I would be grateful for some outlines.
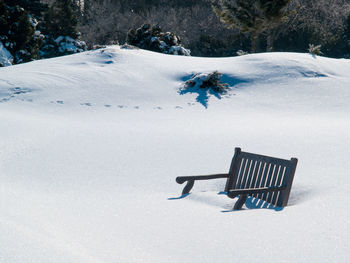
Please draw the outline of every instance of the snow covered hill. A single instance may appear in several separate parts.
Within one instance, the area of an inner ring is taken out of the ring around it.
[[[348,262],[350,241],[349,217],[350,193],[349,161],[350,151],[350,60],[339,60],[294,53],[270,53],[249,55],[232,58],[202,58],[165,55],[142,50],[122,49],[118,46],[111,46],[104,49],[8,67],[0,70],[0,262],[10,263],[85,262],[103,263],[122,262]],[[247,209],[235,212],[229,212],[234,202],[223,195],[216,194],[224,188],[224,180],[196,183],[191,195],[183,199],[170,200],[180,196],[182,186],[175,183],[176,176],[227,172],[236,145],[247,151],[285,158],[297,157],[299,161],[288,207],[280,211],[269,209]],[[184,82],[195,73],[208,73],[217,70],[224,74],[223,79],[231,87],[227,94],[220,96],[196,90],[181,92]]]

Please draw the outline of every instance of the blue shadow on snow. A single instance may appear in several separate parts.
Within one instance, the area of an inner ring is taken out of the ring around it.
[[[274,206],[271,204],[263,200],[253,197],[251,197],[249,196],[246,201],[245,204],[246,208],[251,209],[268,209],[278,211],[282,211],[284,207],[280,207]],[[235,212],[243,210],[246,210],[243,208],[240,210],[232,210],[234,209],[228,210],[226,210],[220,211],[224,213],[231,212]]]
[[[273,210],[278,212],[283,210],[283,207],[280,207],[274,206],[271,204],[263,200],[253,197],[251,197],[249,196],[246,201],[245,203],[245,207],[250,210],[253,209],[268,209]],[[240,210],[233,210],[233,206],[237,200],[236,197],[234,201],[232,204],[232,209],[220,211],[224,213],[232,212],[243,211],[247,209],[243,208]],[[169,200],[177,200],[182,199],[190,195],[190,193],[188,194],[181,195],[178,197],[171,197],[167,199]],[[222,191],[217,193],[219,195],[225,195],[228,193],[223,191]]]
[[[213,96],[220,100],[222,99],[223,95],[225,95],[225,93],[219,93],[209,88],[190,87],[184,88],[186,87],[181,87],[178,93],[181,95],[184,95],[189,93],[192,94],[198,94],[196,101],[202,105],[206,108],[208,108],[208,102],[210,97]],[[224,74],[223,75],[220,80],[221,84],[222,83],[228,84],[228,89],[230,89],[241,83],[247,83],[249,80],[238,78],[230,75]],[[189,80],[193,77],[193,74],[180,78],[182,82],[185,82]]]
[[[182,199],[188,196],[189,195],[190,195],[190,193],[188,194],[184,194],[178,197],[173,197],[167,199],[169,200],[175,200]]]

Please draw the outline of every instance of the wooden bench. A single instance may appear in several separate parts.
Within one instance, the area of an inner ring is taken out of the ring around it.
[[[235,153],[231,163],[230,169],[228,174],[220,174],[197,176],[182,176],[176,178],[176,182],[180,184],[187,183],[182,192],[182,196],[188,194],[191,190],[196,180],[203,180],[223,178],[227,178],[224,192],[228,197],[233,198],[239,196],[238,200],[235,204],[233,209],[237,210],[241,209],[247,198],[249,196],[265,201],[274,206],[283,207],[287,205],[295,172],[298,160],[295,157],[288,160],[250,153],[241,151],[241,148],[235,148]]]

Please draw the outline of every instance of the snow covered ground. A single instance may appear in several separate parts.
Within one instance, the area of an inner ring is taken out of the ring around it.
[[[171,262],[349,262],[350,232],[349,158],[350,154],[350,60],[313,57],[309,54],[281,53],[256,54],[232,58],[201,58],[164,55],[141,50],[127,50],[112,46],[105,49],[14,66],[0,68],[0,262],[9,263],[58,263]],[[280,211],[269,209],[247,209],[228,213],[234,203],[230,198],[216,194],[224,188],[224,179],[196,183],[191,195],[183,199],[168,200],[180,195],[183,186],[175,183],[176,176],[227,172],[236,146],[244,150],[288,159],[296,156],[299,160],[288,207]],[[194,73],[211,72],[217,70],[224,74],[223,80],[231,85],[231,90],[221,97],[196,91],[180,92],[183,83]]]

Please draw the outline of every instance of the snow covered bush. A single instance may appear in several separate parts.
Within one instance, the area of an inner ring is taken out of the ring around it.
[[[85,42],[77,39],[74,39],[68,36],[60,36],[58,37],[52,41],[46,41],[46,45],[43,47],[41,51],[42,57],[48,57],[64,55],[82,52],[87,50],[87,47]]]
[[[194,88],[209,89],[215,92],[222,94],[226,93],[228,88],[228,84],[224,83],[221,83],[220,80],[223,74],[218,72],[219,71],[215,71],[211,73],[198,73],[194,74],[191,78],[185,82],[184,89],[190,88]]]
[[[312,54],[313,55],[322,55],[323,53],[321,51],[321,45],[316,45],[316,46],[312,44],[309,44],[308,52]]]
[[[41,57],[46,58],[47,58],[66,55],[71,54],[82,52],[87,50],[87,46],[85,42],[78,39],[74,39],[68,36],[60,36],[55,39],[52,39],[48,38],[45,40],[45,44],[41,50],[40,51]]]
[[[1,41],[0,42],[0,67],[8,66],[12,65],[13,61],[13,58],[11,54],[3,45]]]
[[[61,53],[76,53],[86,51],[86,46],[85,42],[80,40],[74,39],[68,36],[61,36],[56,39],[55,38],[55,43],[56,43],[58,47],[58,51]]]
[[[190,94],[197,94],[196,101],[201,104],[206,108],[208,108],[208,103],[211,96],[215,97],[218,99],[222,99],[223,95],[226,94],[229,89],[229,84],[223,83],[220,81],[223,74],[218,72],[219,71],[215,71],[210,73],[196,73],[191,76],[191,78],[186,81],[183,86],[179,89],[178,93],[181,95]]]
[[[235,53],[239,56],[241,56],[249,54],[250,53],[242,50],[239,50]]]
[[[121,45],[122,50],[123,49],[127,49],[131,50],[140,49],[137,47],[132,45],[126,44],[125,44]]]
[[[190,56],[190,50],[185,48],[181,44],[180,38],[171,32],[162,32],[160,26],[152,26],[149,24],[143,24],[140,28],[136,29],[132,29],[128,31],[126,43],[128,44],[136,46],[140,48],[167,54],[180,55]]]

